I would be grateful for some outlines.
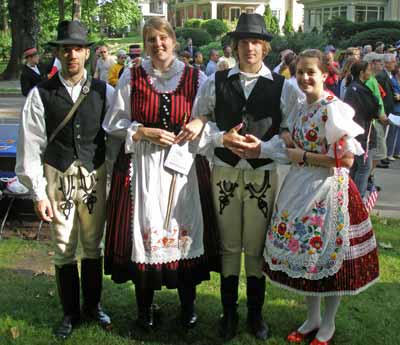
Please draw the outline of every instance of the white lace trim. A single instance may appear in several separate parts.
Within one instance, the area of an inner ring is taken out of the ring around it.
[[[349,238],[352,239],[364,236],[372,230],[372,223],[369,217],[366,220],[359,224],[355,225],[350,225],[349,230]]]
[[[159,93],[171,93],[175,91],[179,85],[183,73],[185,68],[185,64],[181,61],[175,58],[171,65],[170,69],[164,72],[154,69],[152,64],[151,59],[146,59],[142,62],[142,66],[145,71],[148,75],[150,80],[149,80],[154,89]]]
[[[273,252],[274,247],[268,245],[264,253],[264,257],[271,270],[282,271],[292,278],[303,278],[311,280],[319,280],[323,278],[331,276],[337,273],[341,267],[346,254],[350,248],[349,231],[348,194],[348,182],[349,178],[347,173],[344,169],[338,168],[334,168],[334,175],[331,179],[332,188],[330,192],[335,194],[330,197],[330,205],[333,215],[329,220],[327,233],[337,233],[336,229],[339,224],[343,224],[343,228],[340,231],[342,235],[342,244],[339,251],[336,252],[336,256],[334,264],[328,268],[324,268],[318,272],[309,272],[317,262],[321,266],[326,267],[330,260],[330,255],[335,252],[336,247],[336,236],[332,237],[326,248],[324,258],[319,255],[314,260],[312,259],[307,262],[301,262],[301,260],[293,259],[294,255],[292,253],[283,255],[276,255],[278,260],[283,263],[272,263],[272,255],[267,255],[267,251]],[[339,205],[337,195],[338,194],[339,178],[344,178],[341,182],[342,186],[343,203],[342,207],[343,217],[343,223],[338,220],[338,213]],[[294,270],[284,263],[290,262],[297,264],[297,267],[305,266],[305,269]]]
[[[319,296],[323,297],[330,296],[352,296],[357,295],[362,292],[366,290],[371,286],[375,284],[380,279],[379,275],[378,277],[367,284],[363,286],[356,290],[331,291],[321,292],[306,291],[297,289],[275,281],[271,279],[268,275],[264,273],[268,280],[270,282],[274,285],[292,292],[294,292],[304,296]]]
[[[345,260],[353,260],[364,256],[376,249],[377,245],[375,236],[372,236],[371,238],[366,241],[356,245],[350,247],[347,253],[346,252],[346,256]]]

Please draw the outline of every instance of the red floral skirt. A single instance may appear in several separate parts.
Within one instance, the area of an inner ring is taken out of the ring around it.
[[[211,194],[210,171],[208,163],[205,158],[197,156],[195,160],[204,224],[204,243],[205,253],[201,257],[176,261],[163,264],[139,264],[131,261],[132,249],[131,223],[132,207],[132,201],[130,191],[130,176],[129,172],[130,162],[130,156],[121,151],[114,166],[110,193],[108,199],[104,265],[105,274],[110,275],[113,281],[117,283],[124,283],[131,280],[140,288],[161,289],[162,285],[168,288],[176,288],[184,284],[192,284],[196,285],[210,278],[209,271],[220,271],[220,258],[218,250],[218,234]]]
[[[373,230],[371,221],[357,188],[353,181],[349,179],[349,201],[348,208],[350,220],[349,237],[350,235],[350,247],[341,268],[335,275],[318,280],[310,280],[302,278],[291,278],[285,272],[271,270],[266,262],[264,264],[264,271],[273,284],[304,295],[321,295],[325,296],[342,295],[354,295],[364,290],[374,283],[379,278],[379,267],[376,241]]]

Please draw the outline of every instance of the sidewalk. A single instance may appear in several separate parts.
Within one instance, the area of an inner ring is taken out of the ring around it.
[[[400,160],[397,160],[391,164],[389,169],[376,169],[375,177],[376,184],[382,188],[381,193],[380,191],[378,201],[373,211],[373,213],[382,217],[393,218],[400,218]],[[19,122],[20,118],[21,110],[26,98],[22,96],[0,94],[0,123],[9,122]],[[5,85],[16,85],[20,81],[14,81],[8,82],[0,81],[0,90]]]

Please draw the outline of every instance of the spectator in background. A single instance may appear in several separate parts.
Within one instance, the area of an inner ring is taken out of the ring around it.
[[[192,59],[192,58],[189,52],[185,50],[179,53],[179,60],[180,60],[186,64],[184,65],[190,65],[190,63]]]
[[[228,68],[233,68],[236,64],[236,60],[233,56],[232,51],[232,47],[229,45],[225,45],[223,48],[223,56],[219,58],[218,63],[218,64],[223,61],[226,61],[228,65]],[[224,65],[225,64],[221,65],[224,66]],[[222,69],[217,69],[220,70]]]
[[[206,68],[205,74],[208,76],[209,76],[216,72],[217,70],[217,64],[219,57],[218,51],[215,49],[211,49],[209,55],[209,61]]]
[[[206,67],[203,62],[203,54],[199,51],[197,51],[194,56],[194,60],[193,67],[200,69],[203,73],[204,71],[205,73]]]
[[[372,52],[373,48],[372,50],[372,45],[365,45],[362,50],[362,57],[363,57],[369,53]]]
[[[397,62],[400,62],[400,40],[395,43],[396,52],[396,56]]]
[[[39,83],[48,79],[47,74],[46,68],[39,63],[40,58],[37,50],[35,47],[31,47],[24,50],[23,56],[25,60],[25,64],[22,69],[22,72],[20,78],[21,87],[21,91],[24,96],[27,96],[31,89]]]
[[[221,71],[226,70],[230,68],[229,65],[228,61],[224,60],[217,62],[217,71]]]
[[[386,158],[387,153],[385,139],[385,134],[383,126],[387,123],[387,116],[386,118],[382,96],[384,95],[384,91],[380,86],[375,76],[382,71],[383,67],[383,54],[379,54],[374,52],[371,52],[365,56],[363,60],[369,62],[371,69],[371,75],[369,79],[364,83],[372,92],[378,100],[380,107],[379,116],[379,120],[372,122],[376,132],[376,148],[372,149],[371,153],[373,161],[373,168],[371,173],[370,178],[371,183],[373,183],[373,177],[375,167],[383,168],[387,168],[389,165],[381,161],[382,159]]]
[[[91,52],[92,57],[90,61],[90,67],[91,75],[93,76],[95,72],[97,63],[97,59],[98,60],[100,56],[100,52],[101,46],[96,46],[98,47],[94,47],[93,51],[93,55]]]
[[[339,64],[335,61],[334,60],[334,55],[336,51],[336,49],[333,45],[329,45],[325,47],[324,54],[324,61],[327,66],[328,70],[328,74],[325,83],[326,88],[333,92],[338,98],[340,93],[339,88],[339,73],[340,75]]]
[[[393,158],[400,158],[400,128],[394,125],[390,125],[387,141],[388,151],[388,159]],[[400,116],[400,66],[397,64],[392,72],[392,76],[391,81],[393,86],[395,102],[394,103],[393,114],[399,116]]]
[[[110,67],[108,78],[108,82],[111,86],[115,87],[119,79],[120,72],[124,67],[125,61],[127,57],[126,51],[122,49],[120,49],[117,53],[117,63]]]
[[[97,61],[96,66],[95,72],[93,77],[107,82],[108,80],[108,76],[110,68],[116,63],[116,61],[113,57],[109,55],[108,49],[107,47],[103,45],[103,46],[99,47],[99,52],[100,56]]]
[[[392,76],[392,72],[396,66],[396,58],[394,54],[388,53],[384,55],[384,67],[382,71],[375,76],[377,80],[383,89],[385,94],[382,98],[384,105],[384,109],[387,116],[394,112],[395,96],[392,81],[391,82]],[[390,163],[390,161],[395,159],[392,157],[387,157],[387,142],[393,143],[393,138],[388,137],[386,142],[385,140],[386,153],[384,162]],[[389,132],[392,134],[395,132],[393,130]],[[389,124],[390,127],[395,125]],[[386,130],[386,128],[383,129]]]
[[[385,46],[383,42],[379,41],[375,43],[375,52],[379,54],[383,54],[384,52],[384,46]]]
[[[360,60],[361,58],[361,52],[359,48],[357,47],[348,47],[345,52],[345,60],[351,57],[355,58],[356,60]]]
[[[281,51],[279,55],[280,55],[280,62],[273,70],[273,72],[279,74],[280,69],[283,63],[285,55],[289,53],[293,53],[294,52],[290,49],[286,49],[282,51]],[[264,61],[264,64],[266,64],[266,61]]]
[[[193,44],[192,38],[188,37],[190,38],[187,38],[186,45],[183,50],[188,52],[190,55],[190,61],[191,63],[194,59],[195,54],[197,51],[197,49]]]
[[[296,58],[296,54],[292,52],[286,53],[281,64],[280,71],[279,69],[279,74],[285,77],[285,79],[289,79],[291,78],[291,74],[289,66]]]
[[[359,191],[362,198],[366,195],[368,179],[372,169],[372,155],[367,152],[376,147],[376,135],[375,130],[372,124],[373,119],[378,118],[380,113],[380,108],[378,100],[373,94],[369,88],[365,86],[365,82],[370,78],[372,72],[370,65],[367,61],[355,61],[351,67],[351,75],[347,75],[347,81],[351,81],[348,85],[344,101],[354,109],[355,113],[353,120],[363,128],[364,132],[356,137],[366,153],[363,155],[355,156],[353,165],[350,171],[350,175],[354,181]]]
[[[340,77],[339,80],[339,88],[340,100],[344,100],[346,90],[348,85],[352,82],[351,73],[351,68],[353,64],[358,61],[353,57],[349,57],[346,61],[341,71]]]

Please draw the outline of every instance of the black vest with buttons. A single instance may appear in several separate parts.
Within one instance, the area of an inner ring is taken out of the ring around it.
[[[106,83],[99,80],[92,80],[90,92],[80,104],[73,117],[62,130],[58,133],[53,141],[49,143],[45,151],[44,158],[44,162],[50,165],[60,171],[64,173],[75,160],[80,160],[85,168],[90,172],[102,165],[105,160],[105,133],[102,127],[105,112],[106,96]],[[61,82],[57,74],[51,79],[39,85],[38,88],[44,108],[44,112],[46,127],[47,137],[48,139],[57,127],[67,115],[74,104],[66,89]]]
[[[235,74],[228,78],[229,70],[216,72],[215,77],[216,97],[215,116],[217,125],[220,130],[227,131],[234,127],[242,122],[250,122],[244,133],[252,134],[265,141],[270,139],[276,134],[278,134],[282,116],[280,108],[280,102],[282,90],[285,78],[277,74],[273,73],[273,80],[268,79],[263,77],[259,77],[247,100],[241,85],[239,74]],[[241,158],[228,149],[224,148],[215,148],[215,155],[224,162],[235,167]],[[248,159],[249,164],[254,168],[257,168],[273,161],[269,159]]]

